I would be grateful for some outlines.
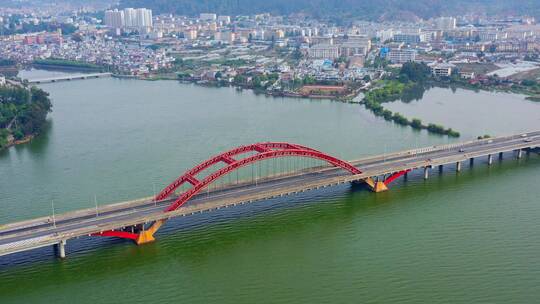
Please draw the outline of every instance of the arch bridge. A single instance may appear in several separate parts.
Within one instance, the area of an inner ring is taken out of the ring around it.
[[[409,171],[417,169],[423,170],[423,177],[427,180],[432,169],[438,167],[440,173],[445,168],[453,167],[457,175],[467,163],[470,168],[477,161],[492,165],[496,155],[501,162],[504,158],[515,158],[517,162],[525,162],[540,150],[540,130],[521,134],[420,148],[367,157],[353,161],[345,161],[309,147],[285,142],[267,142],[241,146],[215,156],[188,170],[151,198],[105,205],[59,214],[47,216],[0,225],[0,256],[47,246],[54,245],[60,257],[65,257],[65,246],[67,240],[88,236],[102,236],[129,239],[141,244],[153,241],[155,232],[170,218],[204,212],[330,186],[348,183],[362,183],[375,192],[388,191],[388,185],[401,177],[407,178]],[[234,183],[223,183],[234,173],[238,176],[251,167],[252,178]],[[288,166],[292,160],[293,165],[277,175],[269,174],[284,168],[278,162],[285,162]],[[268,164],[269,170],[258,172]],[[253,175],[255,165],[258,173]],[[314,162],[323,165],[313,166]]]
[[[154,201],[159,202],[172,198],[172,202],[162,212],[172,212],[185,205],[188,201],[222,177],[248,165],[270,159],[298,157],[316,159],[354,175],[361,175],[363,171],[348,162],[311,148],[302,145],[284,142],[264,142],[238,147],[215,156],[201,163],[182,174],[155,196]],[[140,224],[137,229],[130,231],[113,230],[101,232],[95,235],[125,238],[134,240],[138,244],[154,241],[154,233],[166,222],[166,219],[155,221],[146,227]],[[370,178],[365,179],[366,184],[375,191],[380,192],[388,189],[387,185],[408,171],[399,171],[389,175],[382,181],[375,181]],[[224,166],[211,172],[202,179],[197,177],[209,169],[220,164]],[[177,190],[186,185],[190,187],[179,195],[175,196]]]

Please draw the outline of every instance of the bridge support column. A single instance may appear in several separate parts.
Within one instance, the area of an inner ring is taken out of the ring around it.
[[[443,165],[439,165],[438,168],[439,168],[439,172],[442,173],[443,171]]]
[[[163,224],[166,220],[160,220],[155,222],[146,230],[143,229],[138,235],[137,239],[135,241],[137,245],[141,245],[147,243],[149,243],[155,241],[154,235],[157,231]]]
[[[522,158],[522,151],[523,150],[519,149],[517,151],[517,157],[518,159]]]
[[[473,166],[474,164],[474,158],[470,158],[470,166]]]
[[[62,240],[57,244],[55,246],[56,253],[59,258],[64,259],[66,256],[65,248],[66,242],[66,240]]]
[[[456,171],[459,172],[461,171],[461,162],[457,162],[456,165]]]
[[[372,179],[374,178],[369,178],[365,180],[365,183],[369,186],[372,191],[377,193],[379,192],[383,192],[389,190],[386,184],[382,181],[378,180],[378,178],[375,180]]]
[[[424,178],[426,181],[429,177],[429,174],[430,168],[431,167],[427,166],[424,168]]]
[[[502,160],[503,158],[503,152],[500,152],[499,155],[499,160]]]
[[[493,161],[493,157],[492,154],[489,154],[488,157],[488,165],[492,165]]]

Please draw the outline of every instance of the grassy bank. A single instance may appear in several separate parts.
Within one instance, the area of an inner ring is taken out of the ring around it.
[[[33,65],[42,68],[53,68],[72,69],[90,71],[99,71],[103,69],[101,66],[89,63],[84,62],[51,58],[53,59],[37,59],[33,61]]]
[[[417,118],[410,119],[396,112],[396,113],[384,108],[383,103],[390,102],[400,99],[409,91],[415,89],[421,84],[409,81],[404,83],[397,80],[389,80],[384,82],[383,86],[373,89],[365,94],[363,102],[366,108],[372,111],[377,116],[383,117],[386,121],[392,121],[400,125],[413,127],[413,129],[422,130],[426,130],[431,133],[450,136],[453,137],[459,137],[460,133],[450,128],[446,128],[440,125],[431,123],[425,124],[419,119]]]

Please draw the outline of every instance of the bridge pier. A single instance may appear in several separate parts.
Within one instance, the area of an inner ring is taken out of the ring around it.
[[[523,150],[519,149],[517,151],[517,158],[520,159],[522,158],[522,151]]]
[[[426,166],[424,169],[424,178],[426,181],[429,177],[430,166]]]
[[[149,243],[155,241],[154,235],[160,227],[164,224],[166,220],[164,219],[162,220],[156,221],[150,225],[149,229],[144,230],[144,223],[142,226],[142,231],[139,232],[138,235],[137,239],[135,241],[137,245],[141,245],[147,243]]]
[[[443,171],[443,165],[439,165],[438,168],[439,166],[439,172],[442,173]]]
[[[470,166],[473,166],[474,164],[474,158],[470,158]]]
[[[488,165],[492,165],[493,161],[493,157],[492,154],[488,154]]]
[[[459,172],[461,171],[461,162],[457,162],[456,165],[456,171]]]
[[[503,158],[503,152],[500,152],[499,155],[499,160],[502,160]]]
[[[55,247],[56,253],[58,258],[64,259],[66,256],[65,248],[66,242],[66,240],[61,240],[58,244],[54,245]]]
[[[381,182],[377,176],[375,179],[375,180],[372,178],[368,178],[365,180],[364,181],[369,187],[372,191],[377,193],[379,192],[383,192],[389,190],[386,184],[382,181]]]

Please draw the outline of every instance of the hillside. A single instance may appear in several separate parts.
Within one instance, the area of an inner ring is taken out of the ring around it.
[[[415,15],[421,18],[427,18],[444,15],[459,15],[471,12],[485,12],[489,14],[525,14],[540,17],[540,1],[532,0],[522,0],[518,2],[503,0],[455,0],[451,1],[443,0],[393,0],[381,1],[359,0],[227,0],[121,0],[120,7],[145,7],[153,9],[155,13],[175,13],[185,15],[195,15],[202,12],[215,12],[219,14],[237,15],[269,12],[275,14],[306,13],[318,17],[333,17],[337,16],[354,17],[375,20],[386,17],[404,15],[408,16]]]

